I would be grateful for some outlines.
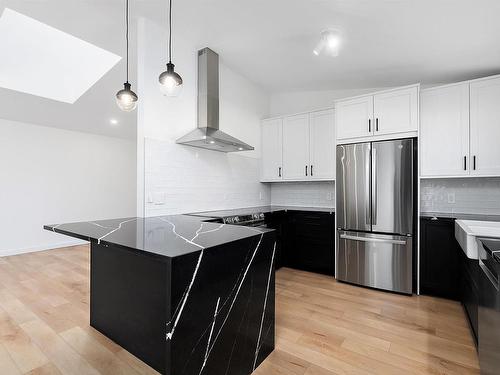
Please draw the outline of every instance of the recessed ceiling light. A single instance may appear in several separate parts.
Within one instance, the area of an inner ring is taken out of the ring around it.
[[[94,45],[6,7],[0,19],[0,50],[2,54],[0,61],[0,87],[68,103],[73,103],[91,87],[119,61],[121,57]]]
[[[118,124],[118,120],[113,118],[111,119],[110,120],[110,124],[112,125],[116,125]]]
[[[331,56],[338,56],[340,45],[341,47],[341,39],[340,32],[335,29],[328,29],[321,32],[320,40],[312,52],[317,56],[324,52]]]
[[[214,144],[216,142],[212,140],[209,141],[210,144]]]

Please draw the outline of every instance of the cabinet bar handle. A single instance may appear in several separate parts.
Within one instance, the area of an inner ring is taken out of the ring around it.
[[[467,156],[464,156],[464,170],[467,170]]]
[[[305,169],[305,175],[308,176],[308,167],[306,164]]]
[[[311,165],[310,168],[310,175],[313,176],[313,165]]]
[[[379,120],[377,117],[375,123],[376,121],[376,131],[379,131]]]
[[[371,132],[371,119],[368,119],[368,124],[370,134]]]
[[[473,170],[476,170],[476,155],[474,155],[473,158]]]
[[[281,167],[279,167],[278,170],[278,177],[281,177]]]

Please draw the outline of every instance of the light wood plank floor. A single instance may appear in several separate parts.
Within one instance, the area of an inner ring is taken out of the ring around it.
[[[429,297],[408,297],[374,291],[339,283],[329,277],[287,269],[277,271],[277,310],[276,351],[255,371],[255,375],[403,374],[479,374],[477,357],[462,308],[458,303]],[[71,374],[157,374],[156,372],[89,326],[89,251],[87,245],[0,258],[0,374]]]

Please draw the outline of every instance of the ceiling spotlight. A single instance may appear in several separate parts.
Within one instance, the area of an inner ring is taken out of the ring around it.
[[[323,52],[331,56],[338,56],[339,50],[341,43],[341,39],[339,30],[334,29],[328,29],[321,32],[320,40],[316,46],[313,51],[314,55],[319,56]]]
[[[110,120],[110,124],[115,125],[119,124],[118,123],[118,120],[113,118],[111,119]]]

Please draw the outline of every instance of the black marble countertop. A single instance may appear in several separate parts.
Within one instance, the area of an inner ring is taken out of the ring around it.
[[[491,253],[491,254],[493,258],[496,262],[500,263],[500,240],[491,239],[483,238],[478,239],[480,240],[483,245],[484,249]]]
[[[231,209],[227,210],[223,210],[200,212],[191,213],[188,215],[219,218],[238,215],[246,215],[254,213],[265,213],[283,211],[295,211],[318,212],[322,212],[331,213],[335,212],[335,208],[317,207],[294,206],[268,205],[267,206],[249,207]]]
[[[428,217],[449,218],[463,220],[469,220],[490,221],[500,221],[500,215],[476,214],[456,213],[434,212],[421,212],[419,217]]]
[[[135,217],[83,222],[45,225],[44,229],[88,241],[104,244],[108,244],[135,250],[143,251],[154,255],[166,257],[175,257],[249,237],[272,231],[272,229],[249,227],[207,222],[210,218],[185,215],[173,215],[142,218]]]

